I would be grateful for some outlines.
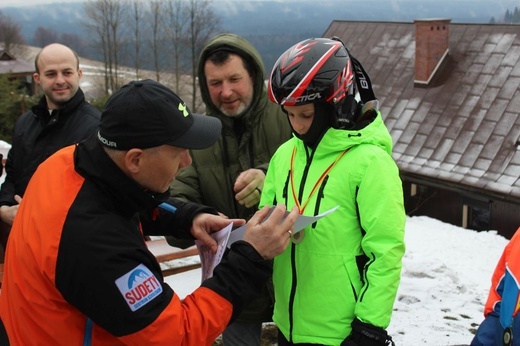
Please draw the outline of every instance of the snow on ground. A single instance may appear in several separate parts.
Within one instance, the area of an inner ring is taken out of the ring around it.
[[[0,153],[1,155],[2,153],[4,164],[7,157],[8,152],[11,147],[11,144],[8,143],[0,140]],[[0,175],[0,185],[4,182],[5,176],[5,171],[3,168],[2,171]]]
[[[461,228],[426,217],[413,217],[407,219],[405,240],[407,245],[407,249],[403,262],[402,278],[389,331],[398,345],[433,345],[438,346],[447,345],[470,344],[474,332],[483,319],[483,309],[490,286],[492,273],[508,240],[494,231],[478,232]]]

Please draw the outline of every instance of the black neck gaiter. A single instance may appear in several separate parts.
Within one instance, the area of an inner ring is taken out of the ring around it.
[[[315,109],[313,121],[308,131],[304,134],[300,135],[293,130],[295,136],[303,141],[309,148],[315,149],[325,132],[331,127],[334,109],[331,105],[322,102],[314,103]]]

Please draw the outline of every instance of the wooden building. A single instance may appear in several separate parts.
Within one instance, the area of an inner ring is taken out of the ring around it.
[[[18,80],[20,84],[20,88],[24,88],[29,96],[36,94],[36,85],[33,79],[33,74],[35,71],[34,65],[22,60],[15,59],[12,55],[5,51],[0,50],[0,75],[7,74],[10,80]]]
[[[424,19],[409,23],[333,21],[324,33],[324,37],[338,36],[369,73],[377,96],[381,103],[380,110],[394,140],[393,156],[399,166],[404,186],[407,215],[426,215],[456,225],[478,230],[496,230],[509,239],[520,225],[520,25],[455,24],[449,19]]]

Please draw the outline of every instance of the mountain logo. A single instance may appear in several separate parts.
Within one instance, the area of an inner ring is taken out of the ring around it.
[[[162,286],[160,282],[150,270],[144,264],[140,264],[126,274],[115,280],[116,285],[120,291],[123,297],[132,311],[135,311],[142,307],[162,293]]]

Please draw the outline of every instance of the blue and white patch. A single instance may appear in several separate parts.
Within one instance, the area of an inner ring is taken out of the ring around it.
[[[144,264],[141,264],[126,274],[114,281],[132,311],[135,311],[142,307],[162,293],[162,286],[160,282]]]

